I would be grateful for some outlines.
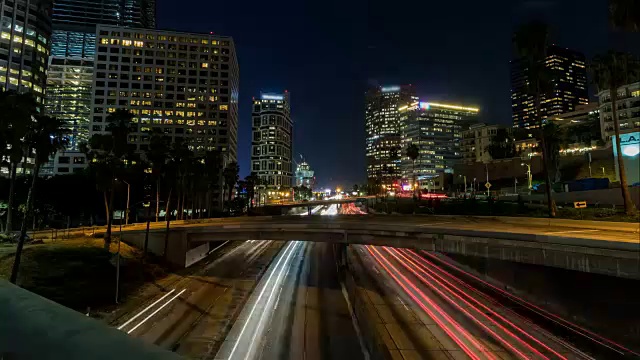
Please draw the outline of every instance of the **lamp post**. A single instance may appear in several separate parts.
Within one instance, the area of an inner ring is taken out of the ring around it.
[[[130,200],[130,183],[122,179],[116,179],[118,178],[114,179],[117,181],[121,181],[127,185],[127,197],[125,214],[125,225],[128,225],[129,210]]]
[[[522,163],[521,162],[521,166],[526,166],[527,168],[528,186],[529,190],[533,189],[532,188],[532,177],[531,168],[530,164]]]

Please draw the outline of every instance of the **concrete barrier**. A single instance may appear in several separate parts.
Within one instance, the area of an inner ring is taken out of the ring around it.
[[[175,360],[182,358],[177,355],[129,336],[125,333],[110,327],[98,321],[0,279],[0,358],[5,359],[93,359],[97,360],[120,359],[134,359]]]

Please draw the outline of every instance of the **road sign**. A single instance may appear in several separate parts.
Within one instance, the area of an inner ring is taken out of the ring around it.
[[[577,201],[579,202],[574,202],[574,208],[579,209],[588,207],[586,201]]]
[[[485,183],[485,187],[488,189],[490,189],[491,185],[492,186],[490,182],[486,182],[488,183]]]

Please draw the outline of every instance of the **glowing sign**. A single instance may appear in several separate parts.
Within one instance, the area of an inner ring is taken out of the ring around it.
[[[382,87],[381,90],[383,92],[395,92],[400,90],[400,86],[389,86],[387,87]]]
[[[285,98],[281,95],[265,94],[262,94],[261,97],[264,100],[282,100]]]
[[[478,112],[479,110],[478,108],[466,107],[462,106],[445,104],[429,102],[420,102],[420,108],[424,110],[428,110],[432,107],[444,108],[446,109],[457,110],[474,112]]]
[[[640,154],[640,144],[632,144],[634,145],[630,145],[624,146],[622,149],[622,153],[626,156],[631,157],[638,156],[636,155]]]

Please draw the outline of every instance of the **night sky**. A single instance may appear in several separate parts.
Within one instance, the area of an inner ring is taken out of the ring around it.
[[[364,127],[364,93],[368,84],[412,84],[422,99],[480,106],[484,122],[511,124],[509,69],[512,31],[517,24],[531,17],[542,17],[550,23],[553,43],[582,51],[589,57],[608,50],[611,38],[608,32],[606,0],[508,1],[361,1],[260,1],[158,0],[158,28],[192,32],[211,32],[234,37],[240,67],[239,140],[238,152],[242,178],[250,171],[251,98],[263,92],[288,90],[291,94],[294,129],[294,153],[303,155],[315,171],[319,186],[349,186],[365,182]]]

